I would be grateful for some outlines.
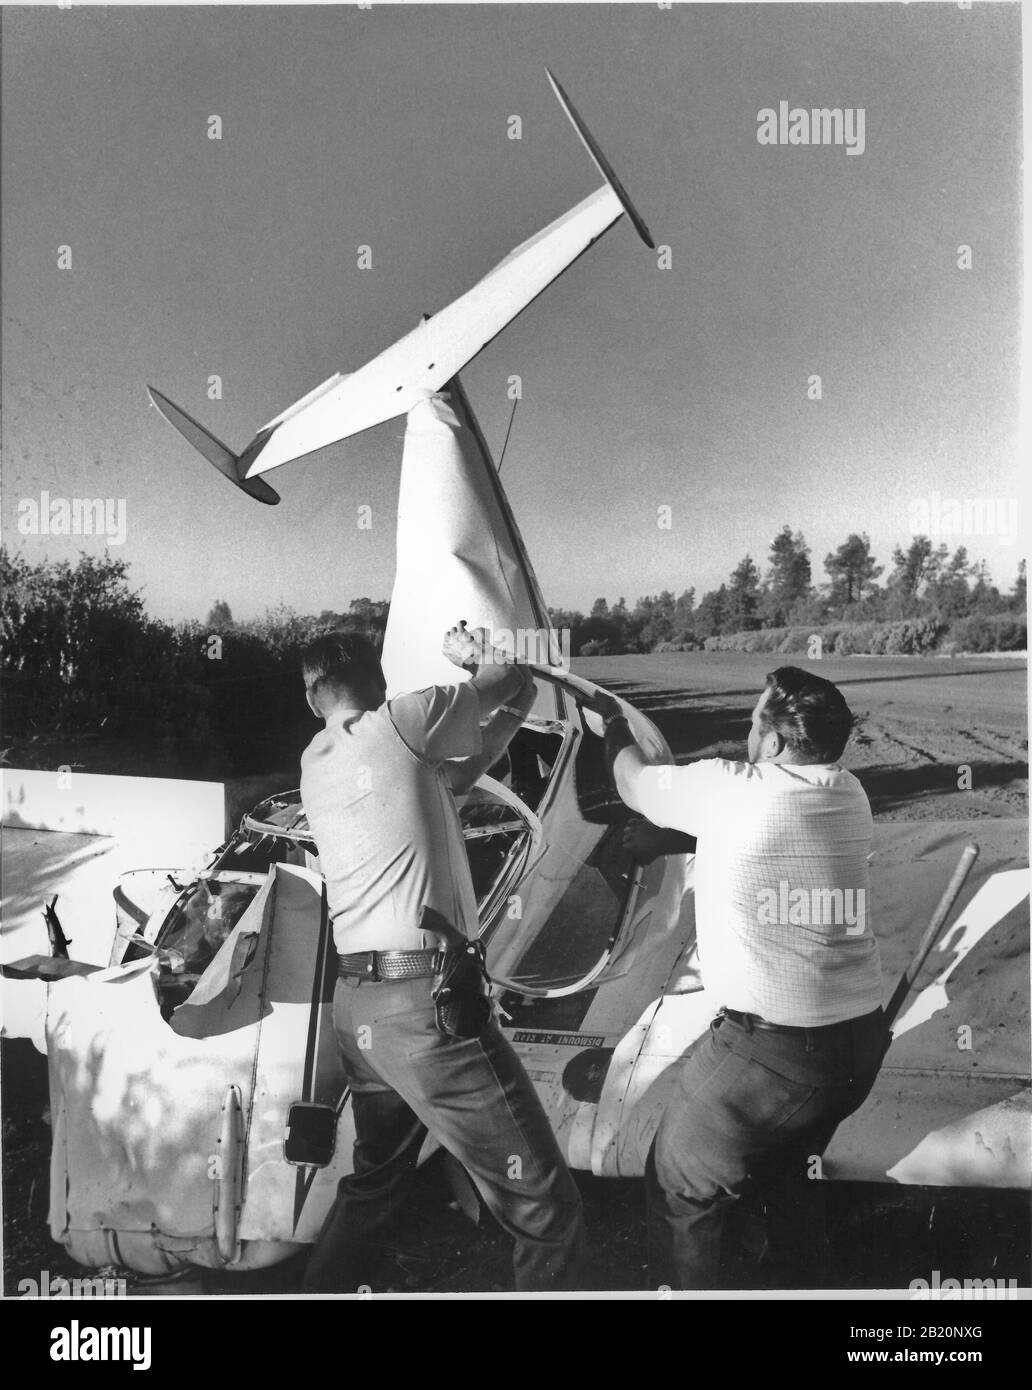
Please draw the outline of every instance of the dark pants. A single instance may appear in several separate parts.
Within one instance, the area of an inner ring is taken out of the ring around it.
[[[519,1291],[563,1290],[577,1287],[583,1235],[581,1200],[535,1090],[512,1048],[493,1020],[477,1040],[449,1040],[436,1030],[429,979],[353,985],[338,981],[334,999],[334,1024],[352,1094],[355,1127],[354,1172],[338,1183],[338,1193],[309,1262],[303,1287],[307,1291],[351,1292],[370,1283],[368,1273],[385,1228],[406,1196],[427,1131],[464,1166],[491,1212],[514,1241],[515,1288]]]
[[[860,1106],[873,1085],[882,1056],[885,1032],[880,1009],[872,1014],[827,1028],[778,1033],[719,1017],[687,1053],[675,1093],[661,1119],[646,1165],[650,1285],[686,1289],[718,1289],[750,1282],[748,1274],[729,1279],[734,1236],[742,1230],[741,1197],[757,1209],[763,1199],[780,1219],[781,1231],[793,1234],[799,1245],[819,1232],[813,1199],[818,1190],[819,1158],[839,1123]]]

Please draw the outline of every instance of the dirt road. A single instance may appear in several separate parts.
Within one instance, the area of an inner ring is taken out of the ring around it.
[[[632,701],[660,725],[679,761],[709,756],[742,757],[752,710],[768,671],[786,663],[809,667],[839,685],[859,723],[844,760],[863,782],[877,820],[963,820],[983,816],[1023,818],[1027,815],[1027,669],[1024,661],[989,658],[830,658],[808,664],[802,657],[721,653],[670,654],[582,659],[574,663],[574,670]]]

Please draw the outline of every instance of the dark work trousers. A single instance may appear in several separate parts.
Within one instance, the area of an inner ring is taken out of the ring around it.
[[[783,1255],[789,1234],[801,1248],[821,1233],[816,1157],[823,1152],[839,1123],[863,1103],[877,1076],[886,1037],[881,1009],[872,1014],[828,1027],[777,1032],[719,1016],[686,1055],[675,1092],[662,1117],[646,1165],[650,1285],[690,1290],[759,1286],[747,1268],[728,1278],[736,1254],[733,1241],[742,1228],[740,1198],[756,1210],[764,1199],[773,1237],[781,1235]]]
[[[499,1225],[514,1239],[515,1288],[519,1291],[569,1290],[580,1286],[583,1233],[581,1199],[536,1092],[514,1051],[493,1020],[478,1039],[449,1040],[435,1028],[430,979],[352,985],[339,979],[334,996],[334,1024],[352,1094],[355,1129],[354,1172],[339,1182],[338,1191],[306,1270],[303,1291],[352,1292],[369,1283],[368,1272],[385,1230],[406,1196],[427,1131],[464,1166]]]

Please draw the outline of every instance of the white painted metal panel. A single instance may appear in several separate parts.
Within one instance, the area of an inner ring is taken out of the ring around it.
[[[537,581],[475,417],[457,379],[450,386],[449,398],[421,396],[411,408],[405,437],[397,521],[397,566],[382,657],[389,695],[437,684],[453,684],[468,677],[440,653],[443,631],[464,618],[471,629],[483,625],[493,633],[536,632],[558,662],[560,655]],[[555,719],[562,713],[554,687],[542,681],[534,711],[537,718]]]

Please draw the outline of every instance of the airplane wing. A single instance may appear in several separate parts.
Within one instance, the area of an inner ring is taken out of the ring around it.
[[[276,500],[256,489],[260,474],[408,412],[418,399],[441,388],[625,213],[647,245],[653,246],[648,230],[601,150],[560,86],[549,72],[552,88],[607,183],[515,249],[477,284],[349,376],[338,373],[266,424],[238,457],[152,387],[151,398],[171,424],[232,481],[262,501]]]

